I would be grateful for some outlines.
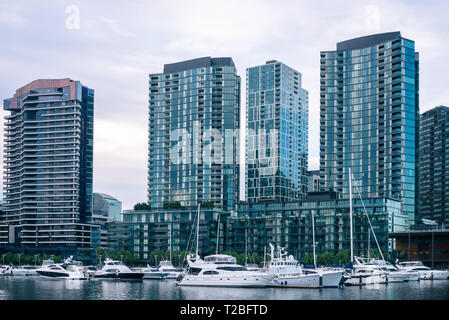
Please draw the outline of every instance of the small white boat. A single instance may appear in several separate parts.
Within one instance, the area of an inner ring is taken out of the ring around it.
[[[176,279],[180,276],[185,274],[186,273],[181,270],[179,270],[174,267],[171,261],[167,260],[163,260],[165,261],[160,261],[159,268],[160,272],[161,272],[166,275],[165,276],[164,279]]]
[[[32,267],[10,266],[4,266],[0,271],[1,274],[7,276],[37,276],[36,269]]]
[[[167,275],[167,274],[163,272],[157,267],[153,267],[147,266],[147,267],[140,270],[140,272],[144,274],[143,279],[153,279],[160,280],[164,279]]]
[[[415,274],[417,273],[403,271],[392,265],[390,262],[382,260],[375,259],[371,259],[370,262],[376,264],[383,270],[388,272],[387,281],[387,283],[395,283],[409,281],[412,279],[415,280],[415,278],[419,279],[419,275]]]
[[[47,263],[40,268],[36,269],[37,274],[45,278],[51,278],[55,279],[55,278],[71,280],[88,280],[88,277],[84,273],[82,269],[73,261],[72,256],[64,261],[64,263],[60,264],[49,264]]]
[[[268,272],[276,275],[277,277],[272,281],[271,286],[280,287],[278,286],[287,287],[310,288],[334,287],[338,287],[341,283],[343,279],[344,269],[327,269],[325,268],[309,269],[302,268],[298,261],[292,256],[284,257],[288,254],[284,253],[282,248],[278,248],[278,255],[276,258],[274,251],[274,246],[270,243],[271,251],[271,259],[268,268]]]
[[[449,271],[445,270],[438,270],[432,269],[426,266],[420,261],[403,261],[405,262],[400,262],[396,265],[400,270],[408,272],[420,272],[420,280],[447,280],[449,277]]]
[[[91,277],[95,274],[94,273],[98,271],[97,267],[93,266],[86,266],[83,268],[85,273],[90,277]]]
[[[358,286],[362,285],[373,284],[383,284],[387,283],[388,279],[388,271],[383,269],[376,264],[372,263],[368,263],[363,260],[363,258],[358,257],[354,257],[355,263],[351,272],[348,276],[348,278],[345,282],[346,285]]]
[[[99,270],[93,273],[92,278],[97,279],[110,279],[131,280],[140,280],[144,277],[144,273],[134,271],[129,268],[120,261],[115,261],[111,259],[107,258],[104,263],[103,267]]]

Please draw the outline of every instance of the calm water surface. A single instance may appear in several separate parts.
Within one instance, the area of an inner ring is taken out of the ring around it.
[[[374,285],[359,287],[329,288],[319,289],[280,288],[223,288],[201,287],[180,287],[176,285],[174,280],[144,280],[140,282],[127,281],[105,280],[76,281],[59,279],[46,279],[38,277],[0,277],[0,300],[140,300],[264,300],[397,300],[449,300],[449,280],[394,283],[386,285]]]

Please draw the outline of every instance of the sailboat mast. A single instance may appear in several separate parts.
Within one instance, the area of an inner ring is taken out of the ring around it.
[[[247,229],[245,229],[245,263],[247,266],[248,254],[248,250],[247,246],[248,248],[247,241],[248,243],[247,234]]]
[[[264,245],[264,249],[263,264],[264,269],[265,267],[266,253],[266,248]]]
[[[171,225],[172,227],[170,229],[170,238],[169,247],[170,259],[170,263],[172,260],[172,231],[173,225]]]
[[[315,243],[315,233],[314,216],[314,212],[312,209],[311,213],[312,217],[312,225],[313,241],[313,250],[314,264],[314,268],[316,268],[316,260]]]
[[[216,254],[218,254],[219,248],[219,240],[220,224],[220,213],[218,213],[218,217],[217,230],[217,237],[216,250]]]
[[[352,200],[352,175],[351,168],[349,168],[349,199],[350,219],[350,246],[351,262],[352,264],[354,260],[353,243],[353,223]]]
[[[200,210],[200,204],[198,204],[197,222],[197,231],[196,252],[196,256],[198,256],[199,250],[199,226]]]
[[[370,258],[370,228],[368,231],[368,261]]]

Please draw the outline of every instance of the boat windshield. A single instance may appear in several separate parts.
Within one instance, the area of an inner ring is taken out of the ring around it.
[[[236,262],[236,258],[228,255],[212,255],[204,258],[204,261],[207,262],[212,262],[216,264],[235,264]]]
[[[219,270],[232,271],[247,271],[247,269],[245,267],[241,266],[222,266],[224,267],[220,267],[216,268]]]
[[[78,271],[78,267],[77,269],[76,265],[68,265],[66,268],[67,271],[73,271],[71,272],[75,271]]]
[[[411,262],[400,262],[399,265],[404,266],[423,266],[423,263],[419,261],[413,261]]]

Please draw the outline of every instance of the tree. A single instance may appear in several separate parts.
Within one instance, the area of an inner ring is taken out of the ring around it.
[[[212,208],[214,207],[214,203],[211,201],[205,201],[207,202],[202,202],[200,205],[201,208]]]
[[[179,201],[175,201],[177,202],[164,202],[163,204],[163,208],[166,209],[178,209],[183,208],[183,207]]]
[[[237,264],[241,265],[245,265],[246,259],[246,254],[242,253],[240,254],[239,254],[236,256]]]
[[[248,259],[248,262],[251,263],[259,264],[261,262],[261,258],[257,253],[253,253]]]
[[[323,254],[319,255],[317,260],[317,264],[322,265],[328,265],[332,263],[332,259],[333,257],[331,253],[329,252],[324,252]]]
[[[336,264],[340,265],[349,263],[350,259],[350,250],[346,250],[348,249],[340,251],[333,257],[332,262],[334,263],[332,264]]]
[[[146,210],[151,210],[151,204],[147,203],[143,203],[145,202],[141,203],[138,203],[134,205],[134,209],[135,211]]]
[[[303,264],[306,265],[312,265],[314,264],[314,260],[313,253],[308,253],[304,255]]]

